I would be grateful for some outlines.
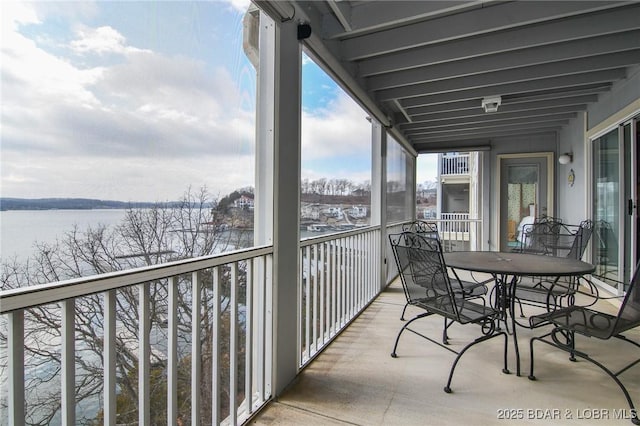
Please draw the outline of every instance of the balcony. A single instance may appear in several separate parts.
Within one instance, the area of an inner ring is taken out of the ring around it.
[[[470,156],[467,152],[466,154],[461,154],[454,156],[442,156],[440,163],[440,172],[441,176],[458,175],[468,175],[470,172],[469,162],[470,160]]]
[[[442,391],[452,357],[448,352],[409,334],[402,339],[398,360],[389,356],[404,301],[399,284],[385,285],[396,274],[386,249],[386,234],[399,229],[398,223],[388,228],[389,201],[396,201],[397,218],[413,217],[416,157],[419,153],[481,150],[487,153],[478,167],[482,175],[481,223],[456,217],[441,224],[443,242],[463,242],[463,248],[497,250],[500,233],[499,215],[500,157],[543,152],[555,166],[554,155],[571,151],[573,163],[548,172],[554,210],[548,213],[573,220],[591,218],[595,200],[615,200],[597,207],[614,206],[616,218],[629,206],[628,230],[636,230],[637,202],[610,188],[625,188],[623,179],[637,178],[637,158],[616,176],[594,175],[599,166],[631,161],[624,149],[637,145],[640,114],[640,47],[638,40],[640,4],[621,2],[401,2],[312,2],[257,0],[258,15],[274,19],[252,25],[260,34],[257,103],[256,148],[255,170],[256,184],[255,216],[263,245],[246,250],[0,292],[0,369],[3,373],[0,396],[0,422],[19,426],[36,420],[43,400],[56,410],[49,423],[74,425],[87,413],[85,401],[78,401],[78,392],[88,385],[94,393],[87,419],[106,424],[155,424],[159,405],[167,423],[200,424],[286,423],[309,424],[493,424],[503,421],[620,423],[626,406],[616,387],[591,367],[567,369],[566,354],[540,347],[538,382],[500,373],[498,341],[472,349],[459,366],[450,396]],[[303,241],[299,240],[302,87],[300,79],[303,47],[363,106],[372,129],[366,163],[371,165],[371,225],[367,228]],[[85,359],[80,330],[95,329],[94,358]],[[613,241],[621,268],[631,257],[634,241]],[[628,354],[622,347],[595,348],[598,342],[586,342],[611,361]],[[439,336],[443,322],[426,320],[414,326],[419,332]],[[637,367],[624,374],[633,396],[640,392],[640,374]],[[469,173],[469,163],[457,160],[442,173],[454,177]],[[499,112],[485,112],[480,107],[484,97],[502,96]],[[453,345],[472,336],[467,328],[451,329]],[[520,335],[525,372],[528,358],[526,329]],[[614,126],[620,135],[593,144]],[[43,354],[55,365],[52,371],[44,367]],[[126,411],[118,399],[129,390]],[[82,380],[89,367],[95,381]],[[216,154],[216,148],[208,144],[201,149]],[[637,236],[637,232],[616,232],[620,236]]]

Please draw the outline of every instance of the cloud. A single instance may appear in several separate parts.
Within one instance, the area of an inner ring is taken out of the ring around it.
[[[351,156],[357,154],[362,154],[363,149],[370,149],[371,139],[371,123],[367,120],[368,114],[345,93],[340,90],[335,99],[327,104],[326,108],[309,111],[303,111],[302,126],[302,149],[306,160],[313,160],[325,158]]]
[[[243,78],[244,87],[222,66],[213,67],[193,58],[165,55],[129,45],[126,38],[111,26],[77,26],[74,39],[55,53],[19,32],[23,23],[41,24],[42,20],[34,8],[15,7],[8,18],[3,4],[2,79],[2,195],[27,197],[50,196],[99,196],[103,198],[163,199],[179,196],[188,185],[205,185],[214,190],[228,191],[253,183],[253,141],[255,134],[253,103],[245,100],[254,98],[251,79]],[[78,67],[64,52],[71,55],[92,56],[118,55],[121,59],[91,66]],[[248,69],[243,75],[254,76],[254,70]]]
[[[251,0],[224,0],[226,1],[236,10],[243,13],[248,9],[251,4]]]
[[[72,41],[70,47],[75,53],[82,54],[92,53],[100,55],[108,53],[125,54],[129,52],[136,52],[140,50],[126,45],[126,38],[116,30],[109,26],[103,26],[96,28],[90,28],[83,25],[76,29],[77,39]]]

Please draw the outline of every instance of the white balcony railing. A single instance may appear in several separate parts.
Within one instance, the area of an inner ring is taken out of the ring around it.
[[[371,227],[365,229],[303,240],[301,244],[301,290],[299,299],[301,316],[300,321],[301,343],[300,366],[304,366],[364,309],[380,291],[380,227]]]
[[[78,340],[78,329],[89,299],[96,324],[97,345],[104,345],[97,359],[86,361],[102,372],[101,399],[94,402],[106,424],[121,423],[116,401],[122,387],[122,345],[132,351],[135,365],[128,373],[137,375],[133,383],[137,396],[137,424],[150,425],[152,408],[158,403],[152,393],[158,387],[158,373],[166,388],[164,394],[167,419],[183,419],[185,423],[197,424],[205,417],[210,424],[240,424],[271,398],[272,340],[272,247],[260,247],[230,253],[1,292],[0,318],[2,365],[6,378],[4,395],[10,425],[25,425],[25,416],[35,419],[39,412],[30,399],[32,379],[40,374],[48,377],[55,371],[58,390],[53,392],[60,410],[54,422],[62,424],[76,424],[78,400],[76,393],[82,372],[76,367],[78,358],[83,356],[83,343]],[[305,365],[362,311],[380,290],[380,227],[367,228],[301,241],[300,342],[300,366]],[[50,340],[43,345],[59,352],[58,365],[45,368],[29,348],[37,336]],[[47,311],[48,318],[44,323],[36,321],[36,316]],[[123,310],[127,311],[126,322],[135,319],[136,324],[125,324]]]
[[[164,405],[169,425],[180,419],[185,423],[238,424],[245,420],[271,397],[271,358],[264,355],[272,352],[271,329],[272,247],[260,247],[213,256],[0,292],[0,326],[3,379],[5,416],[10,425],[24,425],[26,417],[31,421],[37,418],[39,409],[31,399],[44,389],[33,389],[33,384],[59,388],[50,393],[59,400],[52,403],[61,409],[52,422],[67,425],[76,424],[77,391],[88,364],[103,372],[103,387],[93,395],[103,395],[102,399],[94,402],[94,416],[100,410],[105,424],[121,423],[116,396],[122,389],[121,375],[127,362],[134,364],[127,374],[138,375],[130,380],[137,395],[137,424],[151,425],[151,406]],[[76,340],[86,318],[91,318],[90,328],[96,332],[95,346],[102,348],[102,353],[76,366],[87,348]],[[58,365],[46,365],[38,357],[38,351],[43,349],[57,356]],[[164,403],[151,399],[150,395],[164,384]],[[127,350],[136,355],[131,359],[123,359],[121,353]],[[137,320],[137,324],[124,324],[124,318]]]
[[[481,250],[482,234],[482,221],[479,219],[469,219],[469,213],[440,213],[441,219],[429,221],[437,223],[439,232],[443,245],[445,251]]]
[[[441,175],[460,175],[469,174],[469,153],[465,154],[461,154],[457,156],[447,157],[449,156],[442,156],[440,166],[441,164]]]

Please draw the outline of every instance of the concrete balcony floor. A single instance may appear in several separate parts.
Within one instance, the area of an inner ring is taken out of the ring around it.
[[[445,425],[544,424],[633,424],[628,420],[615,419],[616,415],[629,415],[628,405],[617,385],[602,371],[587,361],[569,362],[567,353],[539,342],[535,345],[537,381],[529,381],[529,337],[544,333],[549,327],[533,330],[518,328],[522,367],[522,376],[515,375],[515,358],[511,336],[509,342],[509,375],[502,374],[502,336],[479,344],[463,355],[454,375],[451,395],[442,391],[455,355],[448,351],[410,332],[403,333],[398,349],[398,358],[389,357],[397,333],[403,324],[399,319],[405,298],[398,280],[385,290],[338,338],[299,375],[295,382],[251,422],[256,425]],[[617,339],[606,341],[582,338],[578,344],[596,359],[616,370],[640,355],[640,350]],[[456,324],[449,329],[451,348],[458,349],[480,334],[477,326]],[[413,329],[436,339],[441,337],[443,319],[435,316],[416,321],[411,325]],[[640,364],[620,375],[636,405],[640,407]],[[640,340],[640,330],[636,329],[627,336]],[[414,308],[408,308],[407,318],[419,311]]]

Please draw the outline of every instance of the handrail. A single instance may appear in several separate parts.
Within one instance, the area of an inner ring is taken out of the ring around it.
[[[324,235],[320,236],[313,236],[301,239],[300,246],[301,248],[315,244],[331,241],[331,240],[345,238],[365,233],[366,232],[380,229],[380,225],[371,225],[373,226],[361,227],[346,231],[342,231]]]
[[[0,315],[13,311],[103,292],[123,287],[193,272],[204,269],[244,260],[273,253],[273,246],[262,246],[246,249],[241,249],[225,253],[175,261],[154,265],[72,279],[0,291]]]

